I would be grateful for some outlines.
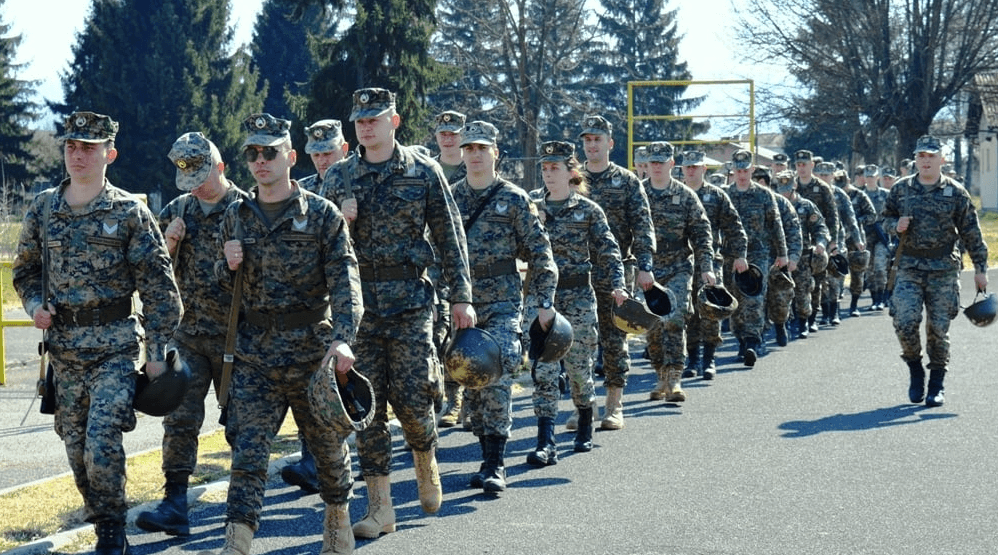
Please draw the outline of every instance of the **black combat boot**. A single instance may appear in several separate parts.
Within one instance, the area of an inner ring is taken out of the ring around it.
[[[506,490],[504,459],[504,455],[507,438],[503,436],[493,435],[485,436],[486,453],[485,456],[485,466],[483,474],[484,478],[483,487],[485,492],[497,493]]]
[[[839,312],[839,301],[837,300],[829,303],[831,315],[830,323],[835,326],[838,326],[841,322]]]
[[[593,428],[592,419],[593,421],[593,411],[592,405],[579,409],[579,416],[578,425],[574,442],[574,452],[588,452],[592,450],[593,446],[592,442]]]
[[[94,555],[128,555],[130,551],[124,529],[124,523],[109,521],[103,521],[95,523],[95,531],[97,538]]]
[[[188,476],[169,473],[165,485],[165,497],[153,511],[146,511],[140,512],[135,521],[136,526],[146,531],[153,532],[160,532],[175,536],[187,536],[190,532],[189,525],[187,495],[188,485]]]
[[[716,369],[715,356],[716,346],[708,343],[704,345],[702,360],[703,378],[706,380],[713,380],[716,375]]]
[[[776,342],[779,346],[783,347],[787,346],[788,342],[787,327],[786,321],[781,323],[774,323],[775,329],[775,336]]]
[[[850,303],[849,316],[852,317],[859,317],[860,313],[858,309],[858,305],[859,295],[852,295]]]
[[[908,393],[909,399],[911,403],[921,403],[925,398],[925,373],[920,359],[915,361],[906,361],[909,368],[910,378],[910,383]]]
[[[480,488],[484,487],[485,475],[487,463],[487,451],[486,438],[484,435],[478,437],[481,449],[482,457],[483,461],[477,473],[473,474],[469,481],[469,486],[475,488]]]
[[[820,306],[821,317],[818,321],[818,325],[828,325],[830,322],[830,313],[829,304],[827,301],[823,301]],[[815,313],[817,312],[817,308],[813,311],[809,320],[809,324],[813,324],[816,318]]]
[[[319,493],[319,487],[315,462],[314,458],[308,447],[307,442],[301,437],[301,457],[299,461],[285,466],[281,471],[281,476],[284,482],[290,485],[294,485],[299,487],[305,492],[309,494]]]
[[[926,407],[938,407],[944,405],[944,390],[943,383],[946,372],[945,368],[930,367],[928,386],[928,391],[925,400]]]
[[[745,358],[746,344],[746,340],[742,338],[738,338],[739,348],[736,357],[736,361],[743,362]]]
[[[757,352],[759,340],[755,338],[747,338],[745,341],[745,347],[744,364],[749,367],[753,367],[757,359]]]
[[[809,336],[808,322],[808,318],[796,318],[796,339],[805,339]]]
[[[538,429],[536,450],[527,455],[527,463],[533,466],[543,466],[554,465],[558,463],[557,451],[554,439],[554,419],[550,417],[538,417]]]
[[[700,362],[700,347],[699,343],[691,343],[687,345],[688,356],[687,359],[687,364],[682,375],[683,378],[695,377],[701,371]]]

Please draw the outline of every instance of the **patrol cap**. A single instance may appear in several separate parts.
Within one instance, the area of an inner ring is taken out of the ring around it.
[[[460,146],[472,144],[481,144],[485,145],[496,146],[499,132],[497,128],[489,122],[481,121],[473,121],[465,126],[461,134],[461,139]]]
[[[682,154],[682,166],[702,166],[706,165],[705,160],[705,151],[689,150]]]
[[[775,163],[783,164],[787,164],[788,160],[788,156],[783,153],[778,153],[773,155],[772,160]]]
[[[773,179],[773,184],[778,192],[782,194],[788,193],[795,188],[796,182],[794,179],[794,172],[787,170],[783,170],[776,174]]]
[[[663,141],[658,141],[647,144],[648,162],[657,162],[664,163],[673,159],[674,153],[674,148],[670,143]]]
[[[575,155],[575,146],[571,143],[563,141],[547,141],[542,144],[540,150],[540,162],[565,162]]]
[[[341,121],[334,119],[322,119],[305,128],[305,133],[307,137],[307,143],[305,147],[305,153],[310,154],[329,152],[340,149],[344,141]]]
[[[749,169],[752,165],[752,154],[747,150],[742,149],[735,151],[732,155],[732,167],[735,169]]]
[[[648,154],[646,146],[641,146],[635,149],[635,153],[634,160],[636,164],[644,163],[648,163]]]
[[[602,116],[598,115],[589,115],[584,118],[582,124],[582,130],[579,134],[580,139],[584,135],[591,134],[612,136],[612,124]]]
[[[242,146],[245,147],[250,145],[259,146],[275,146],[291,141],[290,131],[291,121],[275,117],[268,113],[258,113],[250,116],[244,120],[244,126],[249,133]]]
[[[803,149],[795,152],[794,156],[795,162],[813,160],[813,155],[812,151]]]
[[[836,172],[834,163],[828,162],[822,162],[815,165],[813,173],[819,175],[831,175]]]
[[[867,164],[863,169],[864,176],[869,177],[874,177],[878,175],[879,171],[878,165],[871,164]]]
[[[941,151],[941,143],[939,139],[930,135],[922,135],[916,142],[915,148],[913,152],[917,154],[921,152],[930,153],[937,153]]]
[[[716,186],[722,186],[726,184],[727,178],[723,173],[719,173],[715,172],[708,177],[708,181],[712,184]]]
[[[203,184],[210,174],[212,167],[216,161],[220,161],[221,157],[217,147],[200,132],[188,132],[178,138],[167,155],[176,168],[176,185],[179,190],[187,192],[191,191]]]
[[[886,166],[881,169],[881,176],[886,177],[896,177],[897,173],[895,169],[889,166]]]
[[[459,112],[453,111],[444,111],[436,116],[434,132],[445,132],[462,133],[466,122],[466,115]]]
[[[65,119],[64,128],[64,133],[59,139],[64,141],[71,140],[92,143],[101,143],[115,139],[120,124],[112,120],[109,116],[88,111],[79,111],[71,114]]]
[[[395,108],[396,97],[395,93],[382,88],[366,88],[357,90],[353,94],[353,105],[349,120],[352,122],[362,118],[367,118],[378,117]]]

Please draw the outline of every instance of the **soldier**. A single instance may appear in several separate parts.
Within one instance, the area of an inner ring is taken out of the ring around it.
[[[663,285],[676,301],[668,315],[663,316],[648,333],[649,356],[658,376],[657,387],[649,394],[652,400],[664,399],[669,402],[681,402],[686,400],[686,395],[681,386],[681,379],[684,369],[684,353],[686,346],[686,323],[690,312],[694,273],[698,275],[699,282],[714,286],[716,279],[713,269],[713,248],[710,223],[698,196],[681,182],[671,177],[674,161],[672,144],[665,142],[654,142],[648,145],[649,165],[648,196],[658,246],[654,259],[655,275],[652,283],[639,283],[646,292],[657,282]]]
[[[502,376],[497,382],[480,389],[467,389],[465,394],[474,434],[479,438],[484,461],[478,473],[472,477],[471,485],[492,493],[505,490],[504,452],[512,424],[512,375],[521,363],[522,287],[516,259],[521,256],[528,264],[530,281],[527,285],[527,297],[535,303],[541,327],[549,328],[554,317],[553,304],[558,275],[547,234],[539,221],[536,206],[521,188],[498,176],[495,165],[499,155],[497,144],[498,130],[489,122],[475,121],[466,126],[462,133],[461,146],[468,173],[466,177],[452,185],[453,195],[462,215],[466,232],[477,326],[491,333],[502,348]],[[553,440],[548,434],[553,433],[553,418],[546,426],[539,424],[538,442]]]
[[[322,187],[322,180],[326,170],[336,162],[346,157],[349,152],[349,145],[345,140],[342,133],[342,125],[339,120],[331,119],[322,119],[305,128],[307,140],[305,151],[310,157],[317,172],[298,181],[299,186],[311,192],[318,194]],[[303,447],[303,460],[307,448]]]
[[[686,186],[695,192],[703,207],[711,226],[713,247],[712,266],[715,278],[719,280],[723,273],[724,258],[733,259],[736,268],[747,268],[746,251],[747,239],[739,216],[726,192],[718,186],[704,181],[706,166],[704,160],[706,156],[703,151],[689,150],[683,154],[682,163]],[[695,310],[691,310],[686,323],[688,363],[682,377],[693,377],[701,372],[705,380],[713,380],[716,374],[715,351],[723,342],[720,322],[700,314]],[[700,275],[694,275],[693,295],[697,293],[704,284]],[[700,354],[701,343],[703,347],[702,359]],[[722,181],[724,176],[718,176]]]
[[[45,344],[56,383],[54,429],[64,443],[77,488],[84,499],[84,519],[96,526],[96,555],[125,555],[130,551],[124,529],[128,506],[125,495],[126,467],[121,435],[137,426],[133,406],[140,358],[139,337],[145,337],[146,374],[151,380],[164,372],[168,341],[180,318],[181,302],[166,244],[151,212],[141,200],[108,182],[105,171],[118,155],[114,142],[119,125],[106,115],[81,110],[66,118],[62,143],[68,178],[55,188],[44,191],[33,200],[24,218],[13,268],[13,284],[35,327],[45,331]],[[137,291],[143,306],[142,325],[133,310],[132,297]]]
[[[878,186],[877,180],[866,180],[865,192],[873,205],[877,216],[873,224],[867,227],[868,250],[870,251],[870,263],[866,278],[866,282],[871,292],[872,302],[869,311],[883,311],[886,306],[888,294],[886,287],[888,266],[893,255],[894,245],[891,236],[883,225],[881,214],[889,191],[895,180],[895,173],[892,167],[883,167],[881,171],[880,182],[884,185]]]
[[[870,260],[870,253],[867,247],[870,238],[866,232],[876,221],[879,214],[864,191],[866,182],[876,183],[879,173],[878,167],[873,164],[864,165],[862,187],[858,188],[852,184],[846,183],[842,188],[849,197],[854,211],[860,239],[849,245],[849,266],[851,299],[849,313],[849,317],[856,317],[860,315],[858,308],[858,300],[865,288],[864,281],[864,276]]]
[[[796,189],[799,195],[813,202],[821,212],[832,235],[828,246],[830,254],[837,250],[835,233],[839,226],[837,205],[835,201],[833,188],[829,182],[814,173],[816,165],[812,151],[802,149],[795,152],[796,184]],[[824,163],[829,165],[822,167],[829,168],[834,172],[834,164]],[[830,176],[831,172],[821,174]]]
[[[752,182],[752,153],[746,150],[738,150],[732,154],[732,165],[734,169],[734,183],[728,188],[728,193],[740,217],[748,239],[747,261],[761,270],[761,283],[759,295],[748,295],[738,287],[734,287],[738,301],[738,307],[730,319],[732,332],[739,341],[739,356],[749,368],[754,365],[762,347],[762,335],[765,322],[764,304],[770,268],[770,261],[775,259],[775,268],[781,268],[788,264],[787,247],[778,206],[772,192]],[[725,274],[734,276],[726,267]],[[739,273],[746,270],[733,269]]]
[[[856,219],[856,215],[851,199],[843,188],[849,184],[848,174],[843,170],[835,170],[831,179],[833,183],[833,192],[837,207],[839,224],[837,245],[846,245],[846,252],[863,250],[864,241]],[[822,291],[823,313],[827,323],[835,326],[840,325],[839,300],[842,296],[845,275],[833,276],[830,270],[826,272],[825,283]],[[830,256],[840,252],[837,248],[833,251],[829,250]]]
[[[623,257],[626,290],[631,294],[635,282],[644,289],[653,284],[652,257],[655,247],[655,239],[646,192],[636,175],[610,161],[610,153],[614,145],[611,123],[600,115],[591,115],[584,118],[579,138],[582,142],[586,158],[583,174],[589,186],[589,197],[602,208]],[[618,430],[624,427],[622,397],[629,370],[629,357],[626,334],[614,325],[612,289],[608,276],[597,266],[593,275],[598,307],[599,337],[605,378],[606,402],[600,428],[606,430]]]
[[[463,159],[463,152],[461,146],[461,135],[466,123],[466,115],[459,112],[453,111],[446,111],[437,115],[435,119],[434,137],[440,152],[434,159],[439,163],[449,183],[455,183],[465,177],[467,169]]]
[[[635,149],[634,159],[635,167],[634,173],[640,180],[644,181],[648,175],[648,168],[647,149],[644,145]]]
[[[959,314],[959,258],[956,247],[957,240],[961,241],[973,263],[975,285],[978,291],[985,291],[988,282],[987,275],[988,248],[983,239],[977,215],[969,194],[960,184],[941,174],[943,159],[939,138],[927,135],[916,140],[915,153],[917,174],[900,180],[889,192],[883,212],[884,225],[900,234],[896,280],[890,310],[904,360],[908,366],[910,375],[909,400],[917,404],[924,399],[927,406],[934,407],[944,404],[944,380],[949,360],[949,322]],[[926,320],[925,332],[929,374],[928,390],[926,394],[920,334],[923,306]]]
[[[770,167],[772,175],[775,175],[788,170],[788,156],[783,153],[777,153],[773,155],[772,160]]]
[[[768,169],[762,166],[756,166],[752,173],[753,180],[767,190],[774,192],[774,198],[778,207],[787,247],[787,271],[792,275],[796,270],[803,251],[803,240],[801,230],[802,225],[792,204],[785,196],[775,193],[772,181],[772,177]],[[787,326],[791,307],[794,299],[794,289],[767,288],[766,313],[768,318],[774,325],[775,337],[778,345],[782,347],[788,344]]]
[[[356,340],[357,370],[371,381],[377,404],[373,423],[357,435],[357,450],[368,493],[367,515],[353,527],[355,535],[368,539],[396,530],[390,488],[392,442],[387,415],[387,403],[391,404],[413,453],[420,500],[424,513],[438,512],[442,494],[435,452],[438,439],[433,407],[442,378],[435,362],[436,352],[432,337],[434,289],[424,270],[436,262],[448,287],[453,326],[458,329],[475,326],[475,312],[471,305],[471,285],[461,217],[440,166],[394,140],[401,117],[396,111],[395,94],[379,87],[355,90],[350,118],[358,133],[358,153],[328,169],[322,194],[339,205],[353,228],[351,233],[359,262],[365,309]]]
[[[191,379],[181,405],[163,418],[162,468],[165,476],[165,498],[154,510],[141,512],[136,519],[136,525],[144,530],[164,532],[169,535],[189,535],[187,498],[188,481],[197,463],[198,436],[205,416],[205,398],[212,383],[218,391],[221,376],[223,351],[230,301],[213,274],[221,220],[227,206],[246,194],[224,177],[225,165],[216,146],[201,133],[192,132],[179,136],[167,156],[176,168],[176,187],[185,193],[170,202],[159,214],[159,226],[164,235],[169,252],[174,261],[175,275],[186,310],[171,342],[191,370]]]

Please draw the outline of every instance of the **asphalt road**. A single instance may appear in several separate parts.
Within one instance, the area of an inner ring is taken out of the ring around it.
[[[638,352],[625,398],[626,429],[595,434],[596,450],[587,454],[571,453],[572,434],[562,430],[571,405],[564,399],[558,432],[561,462],[540,470],[524,464],[535,435],[529,389],[514,398],[514,431],[507,450],[508,491],[496,496],[467,488],[466,482],[479,465],[477,440],[460,429],[442,430],[439,455],[445,504],[437,515],[424,515],[419,506],[410,456],[397,438],[392,480],[399,531],[376,540],[358,541],[358,554],[637,554],[823,555],[828,554],[993,554],[998,518],[998,449],[993,392],[997,390],[995,327],[975,328],[961,315],[951,325],[952,357],[945,407],[931,409],[906,402],[907,376],[887,313],[865,313],[784,348],[773,347],[751,370],[736,364],[730,338],[720,354],[720,370],[716,381],[685,380],[688,400],[680,405],[647,400],[655,376]],[[322,503],[318,496],[303,496],[277,479],[268,488],[262,523],[251,548],[254,554],[316,553],[321,549]],[[223,543],[224,503],[204,502],[192,514],[192,536],[178,539],[129,528],[133,555],[217,550]],[[366,486],[358,481],[351,513],[354,523],[364,516]],[[971,302],[970,286],[964,286],[963,303]]]

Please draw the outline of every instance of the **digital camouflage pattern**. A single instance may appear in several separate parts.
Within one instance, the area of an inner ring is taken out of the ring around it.
[[[849,187],[843,189],[850,198],[856,218],[859,235],[867,251],[871,249],[870,241],[875,241],[876,237],[870,237],[866,234],[865,230],[876,222],[879,214],[876,210],[874,205],[865,192],[850,185]],[[859,297],[864,289],[864,277],[868,264],[864,265],[854,263],[857,257],[850,257],[850,291],[852,296]],[[855,244],[850,252],[857,251]]]
[[[829,237],[829,232],[824,219],[820,211],[814,203],[798,195],[792,202],[801,226],[802,243],[805,252],[792,275],[795,282],[794,296],[792,314],[798,318],[805,319],[812,313],[811,299],[815,285],[815,280],[812,271],[811,258],[814,247],[820,245],[823,249],[827,248]]]
[[[834,240],[837,235],[840,224],[838,211],[833,190],[836,189],[832,185],[822,180],[816,176],[812,175],[811,181],[806,184],[801,183],[799,176],[795,176],[798,194],[816,205],[824,218]]]
[[[865,279],[870,291],[881,291],[886,289],[888,269],[892,256],[892,247],[880,240],[877,234],[867,231],[867,237],[868,241],[867,248],[871,253],[870,262]],[[894,235],[891,230],[883,226],[882,213],[889,190],[881,186],[873,190],[867,188],[865,192],[873,205],[877,216],[875,221],[880,224],[889,240]]]
[[[802,224],[793,205],[785,196],[774,192],[773,197],[777,204],[779,210],[786,243],[788,260],[794,263],[799,263],[803,250]],[[794,289],[780,290],[767,287],[766,308],[768,320],[781,325],[787,321],[795,294],[796,282]]]
[[[847,194],[840,187],[832,187],[838,211],[840,226],[837,233],[836,245],[840,251],[855,249],[856,241],[861,237],[851,200]],[[820,291],[821,296],[824,302],[837,303],[844,283],[844,277],[834,277],[830,271],[825,271],[825,278]],[[811,300],[818,306],[814,294]],[[841,248],[844,244],[846,249]]]

